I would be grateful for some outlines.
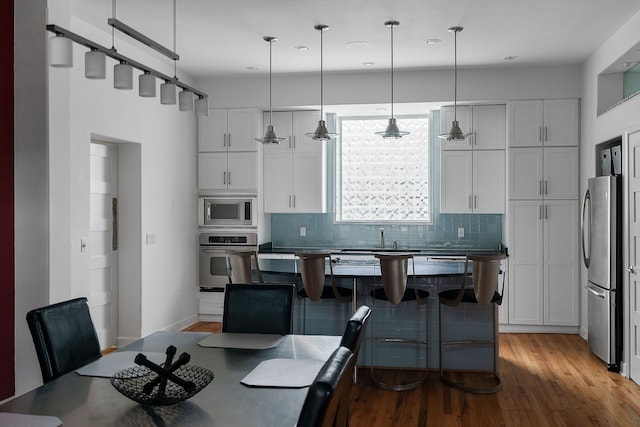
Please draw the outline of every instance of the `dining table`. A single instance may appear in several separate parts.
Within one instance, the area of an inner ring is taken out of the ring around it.
[[[280,337],[270,345],[263,340],[258,347],[232,345],[234,348],[225,347],[226,340],[218,340],[209,333],[195,332],[170,332],[160,331],[151,334],[99,359],[101,366],[110,366],[108,357],[116,357],[119,352],[148,354],[156,357],[170,346],[176,347],[177,355],[184,353],[190,354],[189,364],[209,369],[214,375],[213,380],[198,393],[183,402],[168,406],[151,406],[138,403],[119,393],[106,376],[94,376],[81,370],[70,372],[33,390],[0,405],[0,415],[26,414],[56,417],[66,426],[86,426],[90,427],[109,426],[295,426],[306,396],[309,384],[298,384],[289,382],[297,375],[277,373],[276,377],[262,374],[259,378],[267,378],[267,382],[251,382],[261,366],[274,366],[270,362],[283,362],[299,369],[306,366],[306,377],[312,379],[339,344],[341,336],[311,335],[287,335]]]

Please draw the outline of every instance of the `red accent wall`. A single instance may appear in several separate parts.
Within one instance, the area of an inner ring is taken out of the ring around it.
[[[0,355],[0,400],[13,396],[15,389],[15,355],[14,324],[15,320],[14,299],[15,294],[14,257],[14,81],[13,77],[14,61],[14,11],[13,0],[0,2],[0,51],[3,57],[0,69],[0,124],[0,342],[1,346]]]

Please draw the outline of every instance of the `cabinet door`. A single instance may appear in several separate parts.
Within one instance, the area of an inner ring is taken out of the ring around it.
[[[472,108],[473,127],[472,144],[474,150],[485,149],[506,149],[506,109],[505,105],[477,105]]]
[[[509,203],[509,237],[510,261],[509,276],[509,324],[520,324],[543,325],[543,236],[542,201],[514,201]]]
[[[462,106],[458,105],[454,116],[454,106],[445,106],[440,109],[440,134],[450,131],[455,116],[463,133],[472,133],[472,113],[471,106]],[[441,141],[441,150],[467,150],[471,148],[472,137],[468,137],[461,141],[447,141],[443,139]]]
[[[578,200],[545,201],[544,224],[544,325],[579,326],[579,282],[578,278],[580,261],[578,238],[579,230],[578,222],[579,214]]]
[[[505,213],[505,173],[506,169],[505,162],[505,150],[473,150],[473,213]]]
[[[292,154],[290,152],[264,153],[264,209],[266,213],[284,213],[291,212],[293,199],[292,190]]]
[[[543,188],[543,152],[541,148],[513,148],[509,150],[509,163],[508,168],[509,172],[508,187],[509,199],[513,200],[534,199],[541,199]]]
[[[507,139],[509,147],[542,146],[543,133],[543,102],[540,100],[523,100],[521,101],[511,101],[507,103]]]
[[[314,140],[305,134],[314,132],[318,125],[318,122],[320,118],[320,111],[293,111],[293,142],[292,144],[295,150],[299,152],[312,152],[317,153],[322,152],[323,141]]]
[[[556,100],[544,100],[544,146],[577,146],[579,141],[579,104],[577,99],[560,99]]]
[[[325,181],[322,153],[306,152],[301,152],[293,154],[293,172],[292,176],[293,192],[293,211],[299,213],[324,213],[326,208],[324,189],[324,179]],[[322,144],[319,141],[311,141]]]
[[[472,151],[466,151],[443,151],[441,154],[441,180],[440,213],[472,213]]]
[[[198,148],[200,152],[215,151],[226,151],[227,116],[227,109],[211,109],[208,116],[198,116]]]
[[[552,148],[544,148],[543,189],[545,199],[577,199],[579,195],[578,177],[579,159],[578,147],[554,147]]]
[[[198,158],[198,185],[200,189],[215,190],[225,190],[227,187],[227,154],[224,152],[214,153],[199,153]]]
[[[263,124],[264,122],[263,136],[266,131],[270,121],[273,125],[277,136],[286,139],[278,144],[272,144],[264,145],[264,152],[288,152],[292,147],[292,137],[293,133],[292,122],[292,111],[279,111],[271,113],[265,110]]]
[[[227,121],[227,147],[229,151],[256,151],[257,124],[258,120],[257,113],[257,109],[249,108],[251,109],[229,109]]]
[[[255,191],[257,188],[257,173],[256,152],[229,152],[227,159],[227,168],[228,172],[227,177],[227,188],[230,190],[250,190]]]

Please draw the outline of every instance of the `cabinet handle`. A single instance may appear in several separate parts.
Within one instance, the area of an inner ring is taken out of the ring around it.
[[[293,208],[297,207],[296,206],[296,197],[294,194],[293,199]]]
[[[292,206],[292,197],[293,196],[289,195],[289,208],[293,207]]]
[[[472,207],[472,197],[470,194],[468,197],[468,208],[471,209],[472,209],[473,205]]]
[[[228,135],[226,132],[224,135],[223,142],[223,146],[226,147],[227,147],[228,143],[227,140],[228,142]]]
[[[545,195],[548,194],[548,182],[546,179],[544,182],[544,193]]]
[[[545,205],[545,219],[548,219],[548,205]]]
[[[542,209],[543,211],[543,206],[541,205],[539,205],[539,219],[542,220],[543,218],[543,214]]]
[[[474,206],[473,204],[474,209],[477,208],[477,197],[478,196],[474,195]]]
[[[290,136],[288,138],[288,146],[290,150],[292,147],[292,138],[294,137]]]
[[[542,126],[540,126],[539,129],[539,141],[542,142]]]
[[[297,148],[297,143],[296,136],[294,135],[292,136],[293,142],[293,147],[294,149]],[[295,199],[295,196],[294,197]],[[294,204],[295,206],[295,203]]]
[[[227,172],[228,176],[228,180],[227,180],[229,185],[231,185],[231,172],[229,172],[231,171]]]
[[[478,132],[474,131],[472,137],[472,144],[475,145],[477,144],[477,133]]]
[[[223,184],[225,184],[226,186],[227,182],[226,175],[226,171],[223,171]]]
[[[548,128],[549,127],[545,126],[545,141],[548,141]]]
[[[539,195],[542,195],[542,180],[539,180]]]

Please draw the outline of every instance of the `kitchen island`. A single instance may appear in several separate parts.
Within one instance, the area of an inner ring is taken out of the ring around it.
[[[435,258],[414,252],[415,274],[410,260],[408,270],[408,287],[416,286],[429,292],[428,303],[421,306],[412,301],[395,305],[374,299],[369,295],[374,285],[380,284],[380,267],[372,252],[347,253],[341,252],[332,253],[334,277],[340,286],[352,288],[356,306],[366,304],[372,308],[371,326],[366,332],[358,364],[367,366],[371,364],[371,331],[387,331],[395,335],[420,336],[424,340],[426,328],[429,348],[429,368],[435,369],[438,365],[438,293],[443,290],[459,287],[464,277],[465,269],[464,258],[449,256]],[[294,307],[294,333],[302,333],[303,315],[306,319],[306,334],[342,334],[345,323],[352,311],[352,304],[341,304],[331,299],[314,302],[297,297]],[[492,333],[492,307],[479,307],[475,304],[470,306],[443,307],[442,318],[444,328],[449,337],[489,337]],[[278,282],[295,283],[299,290],[303,288],[299,272],[299,261],[290,253],[283,253],[279,260],[261,256],[260,267],[266,282]],[[465,370],[489,370],[493,359],[492,348],[474,349],[472,356],[453,347],[444,353],[447,367]],[[424,367],[424,350],[410,348],[400,350],[376,350],[376,365],[411,368]],[[471,275],[471,264],[467,272]],[[468,279],[467,287],[473,283]],[[502,274],[499,291],[502,287]],[[328,265],[325,273],[329,275]]]

